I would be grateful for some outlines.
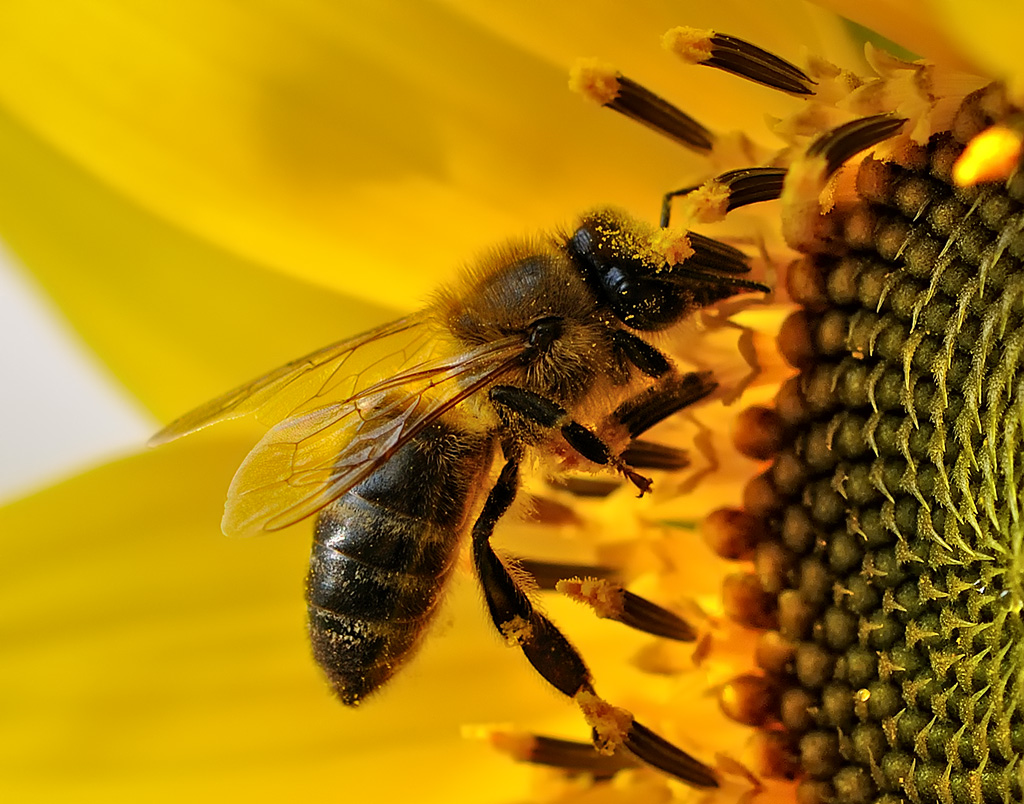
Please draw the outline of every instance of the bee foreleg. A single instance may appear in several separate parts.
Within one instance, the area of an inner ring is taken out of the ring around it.
[[[639,724],[628,711],[611,705],[599,697],[594,690],[591,675],[583,659],[567,639],[549,619],[535,610],[529,598],[494,551],[490,543],[496,523],[507,511],[516,497],[519,483],[519,455],[513,455],[507,460],[472,529],[472,547],[474,564],[484,592],[490,615],[498,630],[510,644],[517,645],[540,675],[554,687],[577,703],[591,728],[594,745],[602,753],[610,754],[623,748],[642,761],[695,786],[716,788],[718,781],[709,767]]]
[[[636,473],[615,455],[597,434],[571,418],[567,410],[552,400],[529,390],[513,386],[498,385],[490,389],[491,402],[502,405],[526,419],[543,427],[559,430],[569,446],[589,461],[600,465],[613,466],[635,484],[642,494],[650,489],[650,479]]]

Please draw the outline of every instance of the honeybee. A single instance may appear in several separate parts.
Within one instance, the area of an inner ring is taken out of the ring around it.
[[[217,422],[253,413],[273,425],[243,461],[230,484],[221,527],[227,535],[246,535],[281,529],[316,514],[315,533],[307,585],[309,628],[314,655],[341,701],[354,706],[385,683],[412,654],[437,610],[464,534],[471,532],[473,563],[495,625],[506,639],[518,645],[543,678],[582,707],[600,749],[624,747],[644,760],[696,785],[716,784],[709,768],[598,698],[583,660],[552,622],[534,608],[517,572],[511,573],[489,544],[495,525],[514,501],[520,482],[520,467],[529,450],[564,453],[620,472],[643,492],[651,484],[620,457],[624,446],[657,421],[710,392],[715,384],[708,373],[679,375],[667,357],[639,334],[667,329],[701,307],[741,292],[768,288],[737,276],[748,268],[739,250],[689,232],[689,257],[673,266],[651,246],[653,231],[617,211],[601,210],[583,216],[571,233],[506,244],[439,293],[425,310],[307,355],[215,399],[166,426],[150,443],[166,443]],[[492,474],[499,454],[504,462],[496,481]],[[596,428],[580,423],[584,415],[598,422]]]

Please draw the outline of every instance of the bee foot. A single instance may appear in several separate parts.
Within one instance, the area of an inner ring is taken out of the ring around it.
[[[641,475],[624,464],[619,467],[623,475],[639,490],[638,498],[651,491],[653,487],[653,482],[651,478]]]

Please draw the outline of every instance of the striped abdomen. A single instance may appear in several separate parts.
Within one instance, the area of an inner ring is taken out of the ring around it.
[[[310,635],[315,657],[342,701],[352,706],[387,681],[411,654],[440,603],[440,593],[453,568],[459,540],[470,508],[491,464],[492,440],[488,435],[465,433],[438,421],[393,456],[384,466],[320,513],[316,525],[307,586]]]

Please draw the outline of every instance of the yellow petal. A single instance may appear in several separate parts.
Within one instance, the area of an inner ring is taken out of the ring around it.
[[[9,245],[62,310],[77,331],[133,393],[162,418],[169,418],[228,387],[303,353],[393,317],[394,311],[269,272],[176,228],[129,201],[31,135],[7,115],[0,113],[0,174],[4,177],[0,200],[0,229]]]
[[[721,129],[741,129],[757,138],[764,134],[764,116],[792,108],[792,99],[713,70],[688,68],[663,50],[659,39],[668,29],[681,25],[709,28],[747,39],[799,64],[805,50],[826,55],[842,64],[858,63],[861,56],[839,19],[800,0],[782,0],[770,3],[753,3],[748,0],[720,0],[714,3],[641,2],[629,4],[628,13],[617,0],[595,0],[584,5],[531,0],[497,4],[470,0],[443,0],[446,7],[455,8],[492,33],[565,70],[579,58],[597,56],[634,79],[643,82],[704,122]],[[644,158],[644,154],[630,153],[622,157],[629,165]],[[678,163],[678,155],[669,164]]]
[[[859,24],[919,56],[955,68],[975,73],[979,72],[979,62],[962,47],[964,28],[945,25],[936,11],[942,0],[903,0],[895,3],[888,0],[814,0],[817,4]],[[973,16],[976,4],[952,0],[947,5],[962,8],[963,14]],[[992,5],[1002,5],[1005,11],[1007,6],[999,0],[993,0]]]
[[[935,11],[935,17],[958,42],[961,48],[991,76],[1010,80],[1011,89],[1017,98],[1024,97],[1024,57],[1020,44],[1019,33],[1024,22],[1024,7],[1012,0],[980,0],[968,3],[954,0],[929,0]]]
[[[462,739],[461,726],[476,722],[532,722],[569,709],[536,679],[526,662],[494,637],[471,579],[458,579],[437,628],[422,653],[385,695],[351,711],[331,698],[307,653],[302,585],[309,545],[308,526],[263,539],[229,540],[216,529],[225,483],[239,457],[240,441],[199,439],[101,468],[0,510],[4,660],[0,667],[4,729],[0,731],[0,798],[6,801],[257,801],[310,800],[341,789],[348,800],[505,801],[524,795],[528,771],[515,768],[485,744]],[[487,783],[500,771],[502,787]]]
[[[356,5],[320,1],[237,4],[228,1],[126,4],[108,1],[63,3],[59,15],[37,4],[5,4],[0,10],[0,102],[16,119],[106,183],[160,217],[222,247],[238,257],[375,299],[383,295],[371,279],[388,276],[387,297],[399,306],[417,306],[434,283],[479,248],[519,231],[562,221],[582,207],[608,200],[654,209],[665,184],[665,164],[679,164],[675,147],[629,125],[616,125],[566,93],[564,66],[547,64],[447,9],[415,2]]]

